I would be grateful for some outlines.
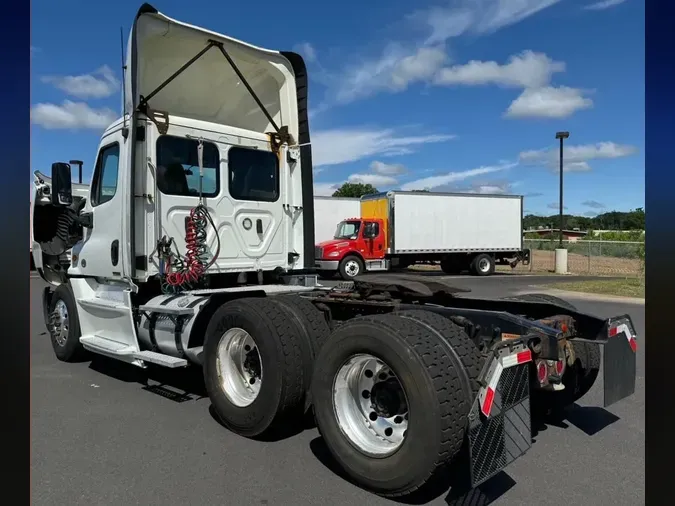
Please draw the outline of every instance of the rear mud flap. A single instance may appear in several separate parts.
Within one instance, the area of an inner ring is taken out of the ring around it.
[[[472,489],[495,475],[530,449],[532,442],[530,403],[529,363],[504,369],[498,382],[489,418],[481,413],[479,397],[475,400],[469,416],[468,439],[470,462],[470,475]]]
[[[603,407],[608,407],[625,398],[634,394],[636,381],[637,343],[637,338],[631,318],[627,315],[608,319],[601,338],[596,340],[580,339],[573,340],[578,341],[597,344],[603,346],[603,386],[604,394]]]
[[[604,408],[632,395],[635,391],[637,353],[637,337],[630,315],[624,315],[607,320],[605,339],[604,343],[603,358]]]

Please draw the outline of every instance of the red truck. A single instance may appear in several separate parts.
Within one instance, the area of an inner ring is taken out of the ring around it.
[[[387,193],[365,196],[361,200],[361,217],[347,218],[339,223],[333,239],[321,242],[315,246],[315,268],[322,277],[327,278],[339,273],[341,278],[349,280],[365,272],[406,268],[417,263],[438,261],[444,273],[455,274],[468,269],[473,275],[486,276],[494,273],[496,264],[507,264],[513,267],[519,262],[529,264],[529,251],[523,248],[522,196],[391,191]]]

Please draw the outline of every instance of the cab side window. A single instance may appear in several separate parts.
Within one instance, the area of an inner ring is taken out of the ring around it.
[[[364,238],[376,238],[379,234],[379,224],[376,222],[367,222],[364,228]]]
[[[97,206],[109,201],[115,196],[118,182],[120,148],[118,143],[114,143],[101,148],[96,165],[91,192],[91,200],[92,206]]]

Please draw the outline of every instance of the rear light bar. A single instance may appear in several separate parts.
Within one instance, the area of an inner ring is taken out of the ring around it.
[[[494,403],[495,393],[504,369],[524,364],[532,361],[532,353],[523,343],[513,347],[509,354],[500,357],[494,356],[484,378],[484,385],[479,392],[479,401],[481,412],[487,417],[489,417]]]

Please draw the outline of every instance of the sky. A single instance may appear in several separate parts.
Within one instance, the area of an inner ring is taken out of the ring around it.
[[[525,213],[547,215],[556,213],[559,205],[559,159],[556,131],[566,131],[563,202],[567,213],[589,216],[613,210],[624,211],[644,206],[644,95],[644,1],[636,0],[437,0],[370,2],[343,0],[337,13],[335,4],[303,0],[289,4],[260,0],[256,3],[164,0],[151,3],[168,16],[274,50],[295,50],[303,55],[309,70],[310,126],[316,195],[330,195],[344,181],[370,183],[381,191],[393,189],[519,194],[525,197]],[[114,6],[71,0],[55,2],[32,0],[31,169],[49,173],[52,161],[84,160],[84,179],[89,180],[100,134],[121,112],[121,26],[125,41],[140,2],[118,0]]]

